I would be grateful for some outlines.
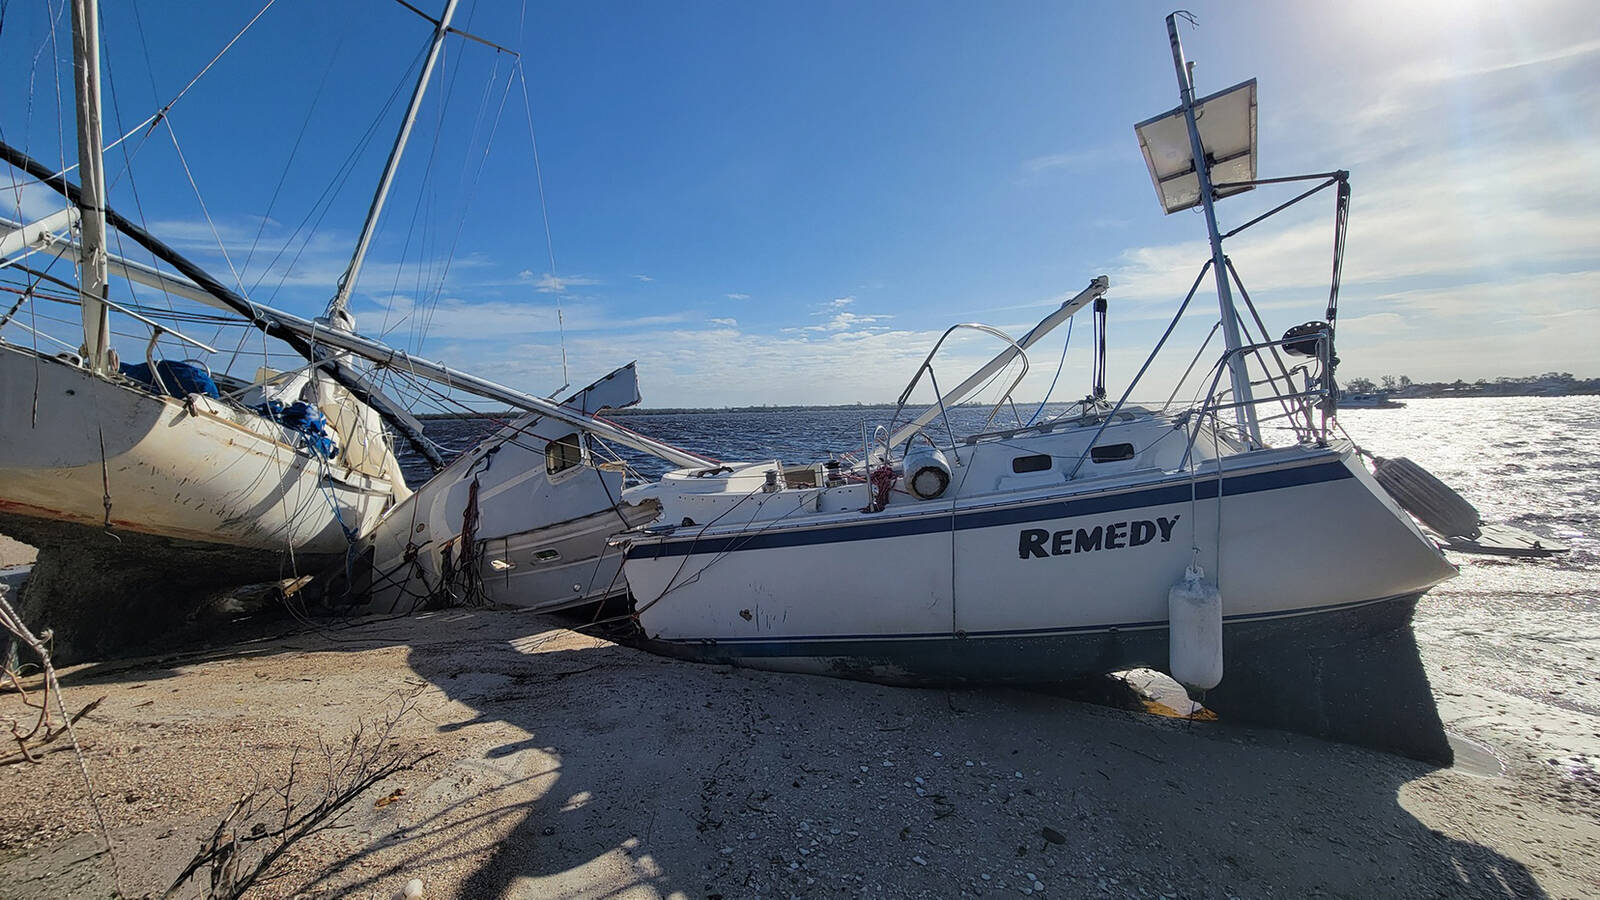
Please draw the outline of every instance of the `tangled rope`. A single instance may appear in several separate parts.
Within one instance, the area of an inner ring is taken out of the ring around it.
[[[872,471],[870,478],[870,483],[873,490],[872,502],[865,511],[870,512],[880,511],[886,507],[893,486],[897,479],[897,475],[891,465],[885,464]]]

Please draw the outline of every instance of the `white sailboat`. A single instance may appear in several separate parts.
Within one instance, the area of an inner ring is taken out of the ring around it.
[[[94,0],[76,0],[75,29],[81,186],[0,141],[0,159],[72,201],[65,211],[0,231],[0,265],[29,275],[0,321],[0,531],[36,545],[41,551],[23,596],[23,615],[55,626],[57,659],[81,656],[159,634],[172,620],[164,608],[213,589],[335,568],[370,575],[371,565],[425,569],[435,589],[460,568],[461,521],[456,502],[465,502],[455,473],[494,456],[503,460],[483,493],[481,539],[500,538],[498,563],[509,570],[522,555],[513,534],[538,544],[539,577],[514,579],[519,588],[503,598],[541,605],[559,582],[559,600],[574,596],[565,567],[592,568],[614,526],[621,475],[590,457],[590,433],[689,466],[709,461],[590,417],[602,406],[638,402],[630,366],[561,405],[408,354],[357,334],[347,305],[457,0],[433,24],[433,40],[350,262],[323,317],[314,321],[250,301],[114,210],[105,201],[98,126],[98,73]],[[442,465],[415,419],[374,386],[383,367],[406,378],[434,380],[532,412],[427,485],[412,505],[384,425],[404,433]],[[284,373],[262,368],[254,385],[216,377],[197,365],[157,357],[174,338],[204,353],[213,348],[108,298],[105,284],[110,273],[228,313],[291,346],[307,363]],[[18,310],[48,298],[48,274],[25,266],[31,256],[77,252],[84,273],[74,298],[84,311],[81,348],[29,327]],[[149,331],[145,364],[130,377],[110,347],[108,317],[112,310]],[[536,503],[514,490],[545,468],[546,442],[569,435],[582,452]],[[106,221],[174,271],[175,275],[106,252]],[[563,566],[546,566],[550,541],[559,545]],[[413,527],[419,519],[436,528],[426,536]],[[618,585],[616,551],[607,581]],[[471,471],[471,484],[483,483],[484,472]]]
[[[138,629],[141,606],[159,603],[151,591],[187,592],[278,577],[294,569],[287,556],[308,567],[343,554],[351,535],[368,528],[405,489],[386,443],[351,395],[335,384],[319,397],[336,422],[309,441],[307,432],[222,395],[202,366],[157,357],[174,337],[193,352],[216,352],[204,343],[114,302],[109,298],[109,275],[128,275],[127,265],[110,259],[100,117],[99,22],[95,0],[75,0],[72,11],[79,178],[70,207],[36,222],[19,223],[0,234],[0,264],[22,271],[27,258],[76,250],[79,276],[72,297],[82,312],[81,345],[29,327],[19,310],[50,295],[47,276],[32,277],[0,322],[0,385],[0,530],[36,545],[41,552],[23,596],[24,613],[35,618],[81,603],[94,608],[94,624],[56,629],[58,658],[94,650],[115,633]],[[149,333],[143,367],[121,365],[112,342],[111,314]],[[254,390],[255,400],[278,399],[282,392],[265,383]],[[8,146],[7,163],[21,163]]]
[[[1166,211],[1202,206],[1213,252],[1177,313],[1182,317],[1209,268],[1215,276],[1226,346],[1199,404],[1179,410],[1142,408],[1127,401],[1150,362],[1114,405],[1101,392],[1057,418],[957,435],[945,415],[1010,365],[1025,365],[1025,351],[1058,323],[1102,298],[1108,287],[1103,275],[1018,342],[986,326],[1008,346],[986,366],[909,422],[897,415],[857,459],[794,465],[772,460],[679,470],[623,496],[662,504],[658,523],[626,538],[625,572],[639,625],[651,647],[695,659],[889,681],[993,683],[1053,682],[1144,666],[1167,670],[1227,716],[1259,720],[1435,759],[1449,756],[1414,648],[1404,652],[1413,609],[1425,591],[1456,573],[1440,551],[1378,485],[1351,445],[1331,431],[1337,274],[1325,320],[1270,338],[1223,251],[1212,202],[1269,181],[1256,178],[1254,81],[1197,101],[1172,17],[1167,22],[1183,104],[1137,128]],[[1336,190],[1341,237],[1348,193],[1345,172],[1306,176]],[[1294,439],[1272,447],[1262,439],[1261,422],[1275,411]],[[1232,297],[1235,283],[1262,334],[1251,339]],[[937,345],[900,400],[933,368]]]
[[[610,544],[612,535],[650,522],[660,510],[655,502],[623,500],[627,463],[605,450],[590,428],[532,411],[507,424],[463,454],[382,518],[355,551],[348,602],[370,603],[377,610],[411,608],[425,602],[478,603],[554,611],[599,601],[626,593],[626,582],[620,577],[621,551]],[[636,405],[640,400],[634,366],[631,362],[570,396],[561,406],[572,413],[590,415]]]

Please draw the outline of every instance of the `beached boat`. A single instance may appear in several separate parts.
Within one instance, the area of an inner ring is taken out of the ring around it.
[[[108,211],[101,122],[98,8],[94,0],[76,0],[72,9],[78,184],[6,145],[5,162],[64,194],[70,205],[37,221],[11,224],[0,233],[0,263],[23,278],[0,324],[0,396],[0,529],[41,548],[24,596],[25,613],[86,602],[101,624],[87,629],[56,629],[61,657],[86,649],[121,630],[104,623],[134,624],[151,588],[181,593],[274,578],[292,570],[287,554],[310,566],[342,556],[352,536],[371,526],[405,489],[395,458],[373,412],[327,371],[286,378],[268,369],[256,385],[212,377],[204,364],[185,357],[216,351],[205,343],[110,299],[110,275],[163,280],[153,269],[132,273],[129,263],[111,256],[108,222],[129,237],[131,224]],[[41,317],[18,314],[24,304],[52,301],[79,306],[82,330],[65,340],[33,326]],[[112,313],[146,334],[142,363],[122,363],[113,340]],[[74,251],[79,264],[76,282],[50,275],[47,260]]]
[[[372,563],[400,566],[443,590],[487,540],[498,537],[496,558],[481,557],[485,566],[522,567],[514,591],[491,590],[491,599],[570,599],[580,578],[569,567],[593,569],[610,533],[639,519],[616,520],[621,471],[591,453],[591,434],[689,466],[709,461],[591,418],[598,408],[638,402],[631,365],[594,384],[564,405],[486,381],[358,335],[347,305],[443,41],[450,32],[455,0],[433,24],[432,40],[352,256],[322,317],[312,321],[248,299],[114,209],[106,202],[99,130],[97,16],[93,0],[77,0],[74,10],[81,185],[1,141],[0,160],[62,195],[71,206],[34,222],[10,223],[0,230],[0,268],[16,276],[16,302],[0,316],[0,531],[41,549],[23,596],[23,615],[55,628],[57,659],[79,657],[158,635],[197,598],[215,589],[330,570],[365,577]],[[460,460],[399,515],[382,519],[411,497],[389,441],[391,428],[441,468],[445,462],[410,414],[375,385],[383,368],[390,379],[431,380],[531,412]],[[298,352],[305,364],[282,372],[263,366],[252,383],[211,372],[187,355],[217,351],[165,322],[108,298],[110,274],[228,314],[178,319],[260,330]],[[33,327],[42,317],[16,315],[26,303],[72,303],[82,308],[82,346]],[[142,365],[121,365],[112,345],[111,312],[145,329]],[[163,270],[107,252],[107,225],[169,268]],[[76,252],[84,274],[79,284],[57,278],[34,261]],[[537,499],[519,490],[545,468],[551,448],[573,448]],[[462,541],[460,509],[469,487],[481,524]],[[552,545],[563,563],[552,566]]]
[[[626,462],[606,451],[590,429],[534,411],[508,423],[464,453],[388,513],[356,547],[345,602],[371,603],[377,609],[405,609],[424,603],[483,604],[555,611],[625,594],[627,584],[620,578],[621,551],[610,545],[612,535],[650,522],[660,510],[655,502],[623,500]],[[633,362],[568,397],[561,406],[579,416],[632,407],[641,401]]]
[[[1456,570],[1375,481],[1351,444],[1334,436],[1333,338],[1348,184],[1344,171],[1305,176],[1337,194],[1334,287],[1323,319],[1271,337],[1223,250],[1212,201],[1278,180],[1256,176],[1254,81],[1196,101],[1173,18],[1167,19],[1183,104],[1136,127],[1165,211],[1203,207],[1213,250],[1172,323],[1181,319],[1209,269],[1215,276],[1226,351],[1203,383],[1202,402],[1182,409],[1138,407],[1127,400],[1173,330],[1169,328],[1118,402],[1107,403],[1101,386],[1068,413],[1040,423],[992,424],[1011,405],[1006,391],[977,434],[956,435],[948,413],[1008,367],[1025,366],[1025,352],[1057,324],[1092,304],[1104,311],[1103,276],[1017,341],[984,327],[1007,345],[990,363],[946,394],[920,415],[900,417],[914,386],[933,370],[937,344],[906,390],[894,417],[856,458],[795,465],[769,460],[674,471],[623,496],[662,505],[658,522],[627,537],[624,569],[644,638],[658,650],[695,659],[898,682],[1041,683],[1147,666],[1167,671],[1223,713],[1428,757],[1449,757],[1425,681],[1410,691],[1400,681],[1422,679],[1414,647],[1404,652],[1413,609],[1424,592]],[[1285,428],[1290,440],[1271,447],[1262,437],[1263,420]]]

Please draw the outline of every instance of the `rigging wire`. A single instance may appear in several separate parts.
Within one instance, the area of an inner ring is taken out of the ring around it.
[[[155,125],[166,119],[172,109],[232,48],[274,4],[277,0],[268,0],[265,4],[189,82],[166,104],[158,111],[108,146],[116,146],[140,130],[148,128],[146,139],[153,131]],[[141,21],[138,26],[142,42],[144,38]],[[148,57],[148,46],[146,52]]]
[[[1069,318],[1067,331],[1058,365],[1049,387],[1039,406],[1024,427],[1032,425],[1038,418],[1049,401],[1063,368],[1064,364],[1071,341],[1073,329],[1073,320]]]
[[[148,225],[142,205],[142,200],[132,169],[132,157],[126,144],[119,147],[123,158],[123,170],[107,184],[104,202],[109,206],[110,192],[125,174],[133,198],[136,217],[142,228]],[[117,89],[118,82],[112,68],[112,53],[103,33],[101,43],[104,48],[106,79],[111,101],[112,113],[120,130],[122,126],[119,95]],[[119,229],[109,229],[112,239],[115,243],[118,255],[127,259],[128,255],[124,242],[124,236]],[[126,289],[135,306],[141,304],[138,289],[133,279],[125,279]],[[158,285],[156,289],[165,302],[168,309],[173,310],[172,297],[164,285]],[[219,327],[211,342],[215,343],[222,333]]]
[[[430,242],[438,239],[439,232],[431,226],[438,215],[430,208],[430,214],[425,220],[423,257],[417,268],[416,295],[420,302],[415,307],[411,322],[409,347],[420,354],[443,291],[455,245],[444,258],[444,271],[434,280],[439,257],[438,247]],[[431,181],[445,126],[464,57],[458,54],[452,58],[441,78],[435,130],[427,166],[428,180]],[[467,145],[473,142],[481,125],[493,82],[486,79]],[[465,220],[466,206],[462,205],[456,233],[457,239]],[[422,192],[432,204],[437,198],[433,192]]]
[[[235,285],[242,295],[246,292],[239,274],[207,208],[203,198],[180,146],[170,118],[166,116],[163,120],[181,166],[193,190],[207,224],[230,271],[233,276]]]
[[[408,68],[397,82],[386,101],[369,123],[354,147],[348,152],[313,204],[251,286],[251,292],[257,290],[309,223],[310,230],[285,268],[269,296],[276,296],[309,246],[312,236],[331,209],[333,201],[353,174],[355,165],[375,137],[379,127],[411,78],[411,73],[418,70],[423,60],[425,51],[419,51]]]
[[[522,59],[518,57],[514,69],[520,83],[524,109],[530,137],[541,215],[546,241],[551,277],[556,279],[558,270],[553,247],[553,237],[551,232],[546,195],[542,177],[542,168],[533,118],[531,112],[531,100]],[[567,363],[567,352],[564,333],[564,315],[561,292],[557,290],[555,298],[562,356],[564,386],[570,384]],[[519,20],[519,45],[522,33],[522,22]],[[524,0],[522,15],[525,20],[526,4]]]
[[[66,161],[66,140],[62,99],[62,89],[59,65],[51,64],[55,82],[55,91],[58,158],[60,167],[65,171]],[[62,0],[57,15],[50,20],[50,31],[49,44],[51,52],[52,63],[61,57],[58,33],[58,27],[61,14],[66,8],[66,0]]]
[[[445,259],[443,270],[440,274],[435,293],[427,314],[427,321],[423,328],[423,336],[429,330],[451,268],[453,259],[467,219],[466,213],[482,182],[482,175],[488,160],[494,137],[497,132],[511,88],[511,81],[508,75],[493,122],[484,142],[483,151],[473,177],[471,186],[467,191],[455,232]],[[421,343],[419,339],[418,344],[419,353]],[[482,111],[480,107],[480,124]]]
[[[335,61],[340,57],[340,51],[348,34],[341,34],[332,51],[328,56],[328,60],[284,166],[266,207],[260,218],[258,228],[241,268],[247,272],[291,170],[320,100],[324,92]]]

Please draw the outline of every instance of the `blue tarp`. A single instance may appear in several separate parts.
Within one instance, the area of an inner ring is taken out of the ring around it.
[[[303,435],[308,446],[324,458],[331,459],[338,453],[338,447],[326,431],[327,423],[326,417],[313,405],[300,400],[286,406],[279,401],[274,400],[252,408],[257,412]]]
[[[162,360],[156,363],[156,370],[160,375],[168,395],[181,398],[194,393],[202,394],[219,399],[220,393],[214,381],[204,368],[190,363]],[[152,391],[160,393],[161,389],[152,375],[149,363],[124,363],[119,366],[120,374],[144,385]]]

